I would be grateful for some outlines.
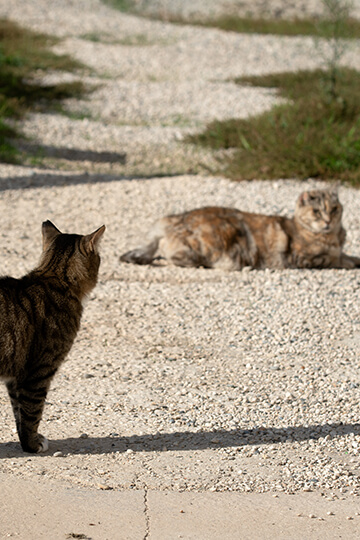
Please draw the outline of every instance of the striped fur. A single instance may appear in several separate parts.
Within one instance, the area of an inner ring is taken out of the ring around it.
[[[63,234],[50,221],[43,222],[43,253],[39,266],[20,279],[6,277],[0,278],[0,378],[4,380],[9,394],[15,418],[17,431],[23,450],[29,452],[41,452],[48,449],[47,439],[38,433],[38,427],[41,420],[45,400],[52,378],[70,350],[79,328],[83,309],[82,300],[96,285],[100,260],[98,252],[98,243],[105,230],[105,225],[88,236],[69,234]]]

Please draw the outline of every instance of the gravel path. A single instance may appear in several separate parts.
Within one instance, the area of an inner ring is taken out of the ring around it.
[[[200,17],[209,19],[218,17],[224,14],[234,14],[245,17],[251,16],[256,17],[283,18],[319,17],[323,12],[323,2],[320,0],[296,0],[291,1],[279,0],[185,0],[179,2],[172,0],[136,0],[132,3],[140,10],[151,16],[160,16],[164,18],[171,16],[178,16],[189,20]],[[359,16],[360,12],[360,4],[359,0],[353,0],[353,12],[354,16]]]
[[[1,386],[0,472],[31,478],[43,475],[48,480],[96,489],[158,489],[163,490],[273,492],[319,491],[330,499],[360,495],[359,450],[360,446],[359,271],[245,271],[236,273],[165,266],[135,267],[117,262],[122,251],[138,245],[155,217],[206,204],[232,205],[253,212],[291,214],[300,191],[320,185],[313,181],[246,182],[235,184],[222,178],[187,173],[211,162],[212,157],[183,145],[180,137],[213,118],[249,115],[269,107],[276,97],[270,92],[237,87],[227,80],[240,73],[255,73],[314,65],[309,40],[225,34],[215,30],[173,26],[113,12],[96,0],[55,2],[14,0],[0,0],[0,12],[30,27],[63,37],[56,50],[70,52],[97,72],[87,77],[104,85],[82,103],[69,103],[69,109],[90,108],[92,119],[74,120],[64,116],[33,114],[24,122],[24,130],[39,146],[88,151],[126,152],[128,162],[108,164],[51,159],[47,169],[0,165],[0,242],[2,253],[1,272],[19,276],[36,264],[41,250],[40,222],[50,218],[62,231],[86,233],[105,223],[100,282],[88,302],[79,336],[48,397],[41,430],[50,440],[50,451],[44,456],[30,456],[20,452],[6,390]],[[340,187],[349,254],[360,254],[360,192],[350,187]],[[89,31],[121,39],[145,34],[151,44],[138,46],[80,38]],[[352,49],[347,62],[358,65],[358,57]],[[159,177],[159,172],[178,173],[182,175]],[[173,125],[176,114],[187,120]]]

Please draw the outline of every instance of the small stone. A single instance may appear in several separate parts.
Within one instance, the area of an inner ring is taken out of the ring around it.
[[[80,436],[81,439],[87,439],[88,438],[88,434],[84,433],[83,432]]]
[[[63,455],[64,454],[60,451],[58,451],[54,453],[53,456],[54,457],[62,457]]]
[[[103,490],[111,490],[111,487],[105,484],[98,484],[98,489]]]
[[[313,519],[317,517],[313,514],[309,514],[309,518]]]
[[[349,520],[353,520],[353,517],[349,516],[347,516],[346,519]]]
[[[333,511],[329,511],[328,510],[327,515],[332,516],[334,515],[334,512]]]

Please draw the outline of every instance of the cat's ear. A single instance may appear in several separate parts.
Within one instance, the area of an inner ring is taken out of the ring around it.
[[[303,206],[309,203],[310,197],[310,196],[309,192],[305,192],[301,193],[298,199],[298,204],[301,206]]]
[[[91,252],[96,252],[99,242],[105,231],[105,224],[98,229],[92,233],[83,237],[82,241],[86,251]]]
[[[42,231],[43,247],[43,251],[45,251],[52,241],[61,233],[56,227],[53,223],[48,220],[42,223]]]
[[[339,188],[340,184],[340,182],[337,182],[330,187],[332,188],[329,188],[329,192],[331,196],[331,197],[334,201],[338,201],[339,198],[338,193]]]

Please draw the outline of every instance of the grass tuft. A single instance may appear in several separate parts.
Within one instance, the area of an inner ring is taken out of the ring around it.
[[[57,106],[61,100],[71,97],[79,97],[86,91],[84,85],[80,82],[75,82],[44,86],[33,81],[32,77],[34,72],[51,70],[72,71],[85,68],[67,55],[56,55],[49,50],[50,46],[56,43],[56,39],[24,29],[11,21],[0,19],[0,161],[9,162],[18,162],[20,157],[10,140],[19,136],[15,129],[9,126],[9,119],[19,119],[29,110],[49,109],[53,106]]]
[[[104,3],[121,11],[126,12],[136,12],[136,9],[133,0],[103,0]]]
[[[324,28],[333,25],[332,21],[322,20],[321,21],[313,18],[298,18],[290,20],[280,19],[252,18],[243,18],[231,16],[224,16],[208,21],[194,21],[194,24],[202,26],[218,28],[222,30],[240,33],[247,33],[270,34],[285,36],[307,36],[322,37],[324,32]],[[338,37],[347,39],[360,37],[360,21],[356,19],[348,18],[341,28]]]
[[[328,93],[328,73],[321,70],[279,74],[257,77],[244,77],[236,82],[259,86],[279,88],[279,94],[288,99],[286,103],[274,107],[269,111],[251,118],[212,122],[203,133],[189,138],[190,142],[209,146],[215,149],[233,149],[223,159],[220,170],[232,179],[293,178],[305,179],[309,177],[327,179],[338,179],[360,185],[360,102],[358,98],[358,90],[360,83],[360,74],[354,70],[342,68],[338,72],[337,92],[339,97],[334,101]]]
[[[174,15],[165,8],[157,14],[150,14],[137,7],[137,2],[133,0],[103,0],[104,3],[113,7],[123,12],[136,14],[138,16],[183,25],[188,24],[206,27],[217,28],[228,32],[247,33],[270,34],[286,36],[306,36],[323,37],[324,33],[324,28],[332,27],[334,23],[333,19],[319,18],[272,19],[264,17],[241,17],[230,14],[208,19],[197,19],[196,17],[186,18]],[[360,38],[360,21],[349,16],[338,29],[338,38]]]

